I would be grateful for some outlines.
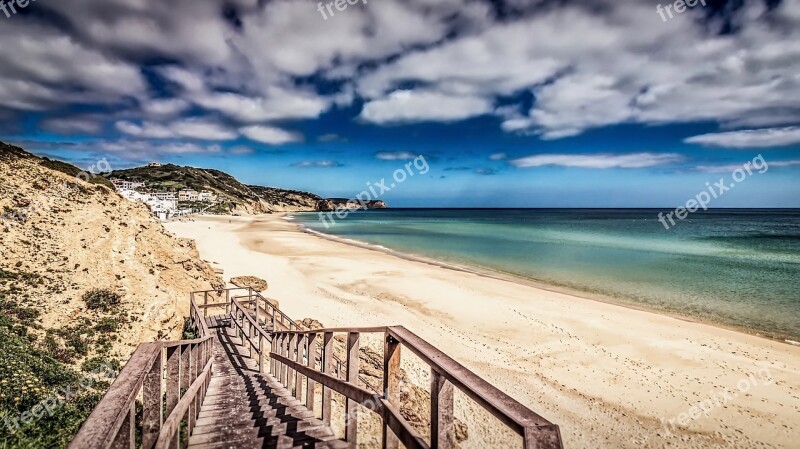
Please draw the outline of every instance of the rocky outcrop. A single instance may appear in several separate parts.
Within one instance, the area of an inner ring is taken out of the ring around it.
[[[341,198],[333,198],[321,200],[317,203],[316,208],[319,211],[334,211],[339,208],[351,210],[360,210],[383,209],[389,208],[388,206],[383,200],[371,200],[362,202],[358,200]]]
[[[253,276],[239,276],[239,277],[230,278],[230,282],[237,287],[244,288],[251,288],[257,292],[265,292],[268,288],[268,284],[266,280]]]

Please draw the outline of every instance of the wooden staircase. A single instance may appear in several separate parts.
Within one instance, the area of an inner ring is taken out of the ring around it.
[[[259,374],[259,367],[234,331],[224,325],[215,329],[217,337],[212,350],[214,363],[208,390],[201,407],[191,436],[188,441],[188,448],[205,449],[238,448],[247,447],[287,449],[300,448],[346,448],[349,444],[335,438],[333,432],[276,380],[268,374]]]
[[[359,448],[359,413],[379,419],[382,432],[378,446],[383,449],[456,449],[454,422],[454,390],[458,390],[520,437],[516,442],[508,441],[500,447],[531,449],[562,449],[559,428],[470,371],[442,351],[402,326],[305,330],[253,289],[227,289],[192,293],[190,300],[190,321],[197,339],[141,343],[73,440],[69,449],[277,448]],[[429,432],[426,437],[403,417],[400,390],[407,380],[400,377],[401,350],[410,352],[431,370]],[[361,336],[370,334],[383,338],[383,375],[376,386],[362,376],[359,365]],[[338,438],[329,426],[334,419],[344,425],[344,438]],[[332,406],[334,392],[344,398],[344,412]],[[341,358],[336,355],[336,344],[346,355]],[[210,309],[221,309],[219,314],[208,313]]]

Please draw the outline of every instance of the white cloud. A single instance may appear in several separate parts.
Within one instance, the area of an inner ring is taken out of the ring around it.
[[[684,156],[674,153],[634,153],[630,154],[546,154],[530,156],[508,161],[513,166],[519,168],[527,168],[547,166],[556,166],[599,169],[622,168],[642,168],[674,164],[684,160]]]
[[[400,151],[398,152],[378,152],[375,156],[377,159],[390,161],[405,160],[409,160],[413,159],[418,156],[408,151]]]
[[[712,165],[703,165],[695,168],[696,171],[704,173],[731,173],[736,170],[743,169],[743,164]],[[787,160],[783,161],[766,161],[766,167],[770,168],[783,167],[800,167],[800,160]]]
[[[267,97],[252,97],[231,93],[204,93],[189,97],[193,102],[206,109],[221,112],[235,120],[247,123],[281,119],[293,119],[316,118],[330,106],[328,101],[312,93],[301,91],[297,89],[289,90],[275,87],[267,88]]]
[[[126,134],[139,138],[165,139],[184,138],[189,138],[203,140],[232,140],[237,138],[238,134],[225,126],[215,122],[204,119],[196,118],[191,118],[173,122],[166,125],[151,122],[143,122],[140,124],[133,123],[129,121],[121,121],[116,123],[116,129]]]
[[[145,122],[140,125],[127,121],[120,121],[115,124],[116,129],[119,131],[132,136],[140,138],[147,138],[164,139],[177,137],[177,134],[166,126],[150,122]]]
[[[455,121],[488,113],[492,111],[492,101],[482,98],[463,96],[451,96],[435,92],[425,91],[399,90],[392,93],[385,97],[371,101],[364,105],[360,118],[368,122],[381,124],[388,123],[403,123],[429,121],[440,121],[444,122]]]
[[[145,101],[142,105],[142,109],[146,114],[151,115],[165,117],[170,116],[174,116],[184,111],[190,107],[189,103],[183,99],[173,98],[168,98],[166,99],[152,99]]]
[[[695,136],[685,139],[685,143],[699,144],[705,146],[731,148],[761,148],[785,146],[796,144],[800,144],[800,126],[790,126],[790,127],[735,131],[718,133],[713,133]]]
[[[40,127],[48,132],[68,135],[77,134],[99,134],[102,128],[102,122],[97,117],[79,116],[72,116],[74,117],[46,119],[41,122]]]
[[[334,168],[343,166],[344,165],[336,161],[328,160],[323,160],[319,161],[304,161],[292,164],[293,167],[300,168]]]
[[[282,145],[295,142],[299,142],[303,140],[303,136],[299,134],[290,132],[279,128],[264,126],[251,126],[238,129],[243,135],[251,140],[271,145]]]
[[[178,136],[204,140],[232,140],[237,138],[238,134],[234,131],[218,123],[203,119],[196,118],[192,118],[172,123],[169,128],[174,131]]]
[[[504,160],[508,158],[508,157],[507,153],[503,152],[498,152],[500,153],[495,153],[490,155],[489,159],[493,161]]]

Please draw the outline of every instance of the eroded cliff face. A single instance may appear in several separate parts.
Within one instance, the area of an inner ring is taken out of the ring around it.
[[[208,264],[202,261],[192,242],[175,238],[153,217],[145,205],[125,200],[105,186],[87,183],[75,177],[46,168],[42,160],[0,143],[0,212],[3,218],[0,228],[0,268],[7,279],[4,300],[35,311],[28,315],[37,317],[21,324],[31,326],[28,335],[34,344],[45,345],[66,363],[76,364],[98,355],[124,362],[140,342],[180,338],[184,319],[189,313],[189,292],[221,286],[221,281]],[[120,303],[93,309],[83,296],[91,289],[100,289],[110,296],[118,297]],[[106,323],[105,332],[95,330],[96,323]]]

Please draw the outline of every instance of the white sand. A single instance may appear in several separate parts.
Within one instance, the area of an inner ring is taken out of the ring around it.
[[[404,325],[538,413],[560,426],[566,448],[710,447],[800,447],[800,347],[729,330],[475,274],[453,270],[324,239],[297,230],[294,225],[273,215],[255,218],[225,217],[201,218],[195,222],[167,224],[168,229],[180,236],[196,239],[202,257],[225,269],[225,276],[254,275],[269,280],[268,296],[278,299],[284,312],[296,319],[312,317],[329,326]],[[710,398],[703,406],[707,414],[694,407]],[[668,430],[660,421],[676,423]]]

